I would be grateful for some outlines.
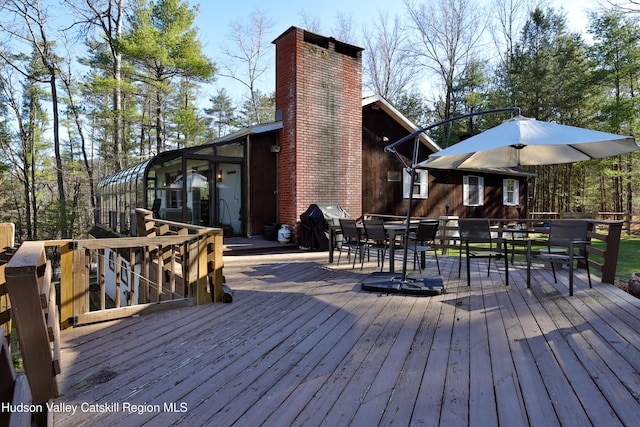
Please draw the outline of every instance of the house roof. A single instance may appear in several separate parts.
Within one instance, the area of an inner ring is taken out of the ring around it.
[[[270,122],[272,123],[259,124],[244,128],[231,133],[223,137],[216,139],[210,143],[215,144],[222,143],[232,141],[243,137],[248,135],[265,133],[281,129],[283,128],[283,121]]]
[[[421,129],[417,126],[380,95],[375,95],[364,98],[362,101],[362,107],[369,106],[367,105],[375,104],[405,128],[410,134]],[[424,133],[420,134],[420,142],[434,152],[442,150],[433,140]]]

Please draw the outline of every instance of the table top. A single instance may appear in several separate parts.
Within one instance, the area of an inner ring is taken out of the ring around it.
[[[384,222],[384,228],[388,230],[401,230],[406,229],[406,224],[398,222]],[[418,227],[418,222],[412,222],[408,225],[410,229],[414,229]],[[330,228],[337,230],[341,229],[339,224],[330,224]],[[365,226],[361,223],[357,223],[357,227],[362,228]]]

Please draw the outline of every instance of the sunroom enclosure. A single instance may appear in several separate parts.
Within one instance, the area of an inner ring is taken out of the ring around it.
[[[263,224],[278,222],[278,190],[277,175],[280,131],[283,123],[279,121],[245,128],[206,144],[163,152],[141,163],[106,177],[98,185],[98,223],[124,235],[136,235],[135,208],[152,209],[156,218],[200,226],[222,228],[226,235],[240,235],[249,236],[263,234]]]

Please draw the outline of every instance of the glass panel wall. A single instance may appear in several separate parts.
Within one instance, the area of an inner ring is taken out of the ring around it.
[[[193,224],[205,226],[210,225],[211,181],[210,161],[206,160],[196,160],[188,159],[187,164],[186,196],[187,216],[188,220]]]
[[[242,223],[241,219],[242,215],[241,209],[242,205],[242,192],[241,165],[229,163],[218,163],[216,173],[217,205],[217,225],[233,229],[233,234],[239,234],[242,230]]]
[[[151,201],[152,205],[152,209],[160,218],[169,220],[182,222],[182,188],[181,184],[182,170],[182,156],[152,165],[148,173],[147,184],[148,202]]]
[[[142,163],[104,178],[98,185],[98,217],[101,224],[124,234],[131,232],[135,235],[135,208],[140,207],[152,210],[156,218],[205,226],[219,226],[235,234],[242,234],[242,160],[244,156],[244,143],[230,143],[223,145],[208,145],[162,153]]]

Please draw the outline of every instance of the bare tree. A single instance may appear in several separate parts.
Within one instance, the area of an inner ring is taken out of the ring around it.
[[[81,143],[80,147],[84,166],[89,181],[90,199],[94,222],[99,223],[97,208],[96,193],[96,189],[93,164],[87,152],[87,139],[85,135],[83,123],[83,116],[80,107],[76,98],[78,98],[77,91],[73,83],[73,74],[72,67],[69,54],[66,65],[66,72],[61,72],[60,74],[64,89],[67,95],[68,113],[70,115]],[[74,203],[74,210],[77,205],[77,203]]]
[[[343,42],[348,43],[355,45],[359,43],[354,25],[353,15],[338,12],[336,15],[336,19],[335,24],[331,29],[333,37],[338,40]]]
[[[491,11],[495,19],[492,20],[491,33],[499,55],[501,55],[501,59],[503,63],[513,54],[517,36],[524,23],[527,18],[528,14],[527,0],[493,0],[491,7]]]
[[[47,28],[47,12],[38,0],[6,0],[0,4],[0,29],[17,41],[31,46],[37,54],[45,72],[41,78],[34,75],[29,75],[22,70],[24,76],[32,79],[36,79],[40,82],[49,84],[51,93],[53,121],[53,134],[59,205],[59,223],[62,238],[69,238],[70,234],[64,183],[64,176],[60,146],[59,127],[58,99],[56,81],[58,70],[58,58],[53,50],[54,42],[48,39]],[[0,58],[10,64],[11,62],[0,48]]]
[[[374,23],[373,32],[364,30],[364,83],[366,88],[383,97],[394,104],[398,103],[401,95],[409,90],[415,81],[415,76],[407,46],[407,36],[403,29],[402,23],[397,15],[391,20],[387,14],[380,13]]]
[[[21,185],[24,205],[24,210],[23,214],[17,213],[19,230],[18,235],[26,234],[28,240],[38,236],[37,224],[36,171],[38,144],[45,119],[39,99],[43,95],[34,81],[25,78],[23,83],[17,82],[12,72],[6,67],[0,67],[0,99],[11,123],[15,130],[6,134],[7,139],[0,144],[0,149],[5,159],[12,164],[11,173]],[[15,202],[16,210],[20,203]],[[22,85],[22,90],[17,89]]]
[[[81,20],[77,24],[81,25],[83,34],[89,39],[93,36],[98,38],[100,43],[105,45],[111,57],[111,76],[114,80],[112,100],[113,130],[113,154],[116,171],[122,170],[124,162],[124,115],[122,87],[122,53],[117,47],[117,39],[122,36],[124,15],[125,0],[85,0],[81,3],[77,0],[64,0],[75,12]]]
[[[602,2],[606,4],[610,7],[625,13],[629,13],[633,14],[640,13],[640,0],[602,0]]]
[[[320,19],[316,16],[309,15],[302,10],[299,14],[302,21],[302,25],[305,30],[318,34],[322,31],[322,27]]]
[[[255,122],[260,124],[259,103],[259,91],[257,85],[260,78],[268,69],[268,60],[267,55],[270,44],[266,38],[274,24],[268,19],[265,13],[257,8],[251,14],[247,23],[237,22],[231,24],[231,40],[234,48],[223,49],[223,53],[229,58],[229,62],[223,65],[225,70],[219,75],[231,78],[246,87],[249,91],[248,99],[251,103]]]
[[[453,115],[454,110],[452,102],[455,82],[458,77],[464,74],[468,65],[472,63],[475,53],[479,47],[486,20],[477,4],[471,0],[442,0],[417,5],[408,0],[404,0],[408,13],[415,30],[415,38],[412,51],[417,65],[438,75],[444,88],[444,100],[441,114],[443,119],[448,119]]]
[[[492,16],[490,32],[494,42],[499,63],[498,66],[504,73],[503,79],[505,87],[508,88],[512,85],[510,73],[512,69],[510,63],[515,51],[516,40],[530,13],[536,6],[541,7],[549,1],[547,0],[493,0],[490,8]],[[505,93],[506,97],[505,101],[510,105],[514,102],[510,93]]]

